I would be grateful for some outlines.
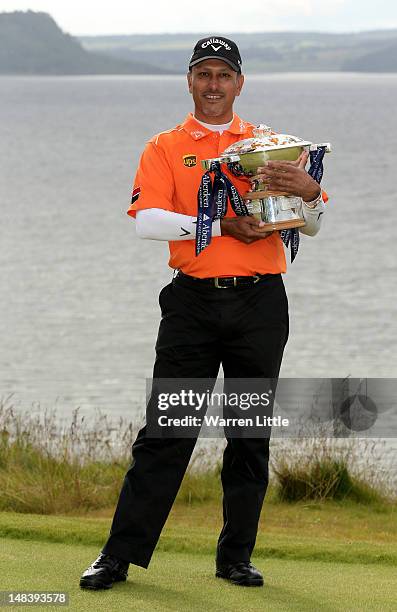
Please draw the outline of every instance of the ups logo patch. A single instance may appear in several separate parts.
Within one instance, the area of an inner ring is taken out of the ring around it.
[[[197,158],[196,155],[192,154],[188,154],[183,156],[183,164],[187,167],[191,167],[196,166],[197,162]]]

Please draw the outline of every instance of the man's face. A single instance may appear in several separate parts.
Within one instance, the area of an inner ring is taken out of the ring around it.
[[[188,80],[189,90],[193,97],[195,108],[194,114],[196,118],[207,123],[216,124],[221,124],[229,122],[232,118],[233,114],[233,104],[236,96],[239,96],[244,82],[244,77],[235,71],[226,63],[220,60],[214,59],[210,59],[193,66],[187,76]]]

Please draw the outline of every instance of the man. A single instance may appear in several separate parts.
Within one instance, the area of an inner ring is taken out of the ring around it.
[[[162,289],[159,298],[162,314],[157,343],[153,378],[216,379],[221,363],[225,378],[277,378],[288,333],[288,305],[281,274],[287,270],[283,244],[278,232],[263,232],[262,224],[250,216],[236,216],[230,206],[225,217],[212,223],[212,242],[196,257],[195,238],[197,215],[197,194],[202,176],[199,160],[216,157],[233,142],[252,136],[253,125],[240,119],[233,111],[234,98],[240,95],[244,81],[239,50],[234,42],[223,37],[207,37],[196,44],[189,66],[188,85],[194,101],[194,115],[190,114],[181,125],[153,137],[146,146],[136,175],[129,215],[136,218],[138,235],[144,238],[170,241],[170,267],[178,271],[172,282]],[[129,563],[147,568],[189,462],[196,440],[192,438],[149,437],[146,425],[140,430],[132,448],[132,463],[125,477],[108,539],[98,558],[84,573],[80,582],[81,587],[95,589],[110,588],[114,582],[126,579]],[[268,482],[269,439],[230,437],[224,452],[222,473],[224,525],[219,536],[216,559],[216,576],[240,585],[261,586],[264,578],[250,561],[255,542],[259,518]],[[302,212],[306,220],[305,233],[317,233],[324,205],[319,186],[304,169],[308,157],[304,153],[296,163],[273,162],[260,170],[261,178],[273,189],[281,190],[302,197]],[[246,184],[233,176],[237,190],[246,191]]]

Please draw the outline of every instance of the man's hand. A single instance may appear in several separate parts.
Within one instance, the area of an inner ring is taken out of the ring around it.
[[[305,168],[309,154],[305,150],[296,161],[268,161],[265,166],[258,168],[258,174],[250,180],[257,179],[263,181],[271,191],[280,191],[292,195],[301,197],[304,201],[308,202],[317,198],[321,191],[319,184],[306,172]]]
[[[232,217],[222,218],[220,223],[222,236],[226,235],[231,236],[247,244],[250,244],[258,240],[266,238],[274,232],[263,231],[264,222],[258,220],[251,216],[240,216],[236,217]]]

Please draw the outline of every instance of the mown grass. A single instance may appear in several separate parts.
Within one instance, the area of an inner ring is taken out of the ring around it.
[[[375,612],[390,612],[395,609],[395,568],[382,565],[371,565],[327,563],[312,561],[298,562],[294,560],[253,558],[254,563],[263,571],[266,585],[262,588],[248,589],[235,586],[214,577],[214,559],[212,555],[165,552],[156,552],[148,571],[131,565],[128,581],[114,585],[110,591],[93,592],[79,589],[79,576],[97,555],[96,547],[10,540],[5,542],[0,557],[0,569],[3,590],[44,591],[66,591],[69,595],[69,609],[84,611],[105,610],[109,612],[124,610],[143,612],[159,612],[187,610],[193,612],[211,611],[226,612],[237,610],[255,612],[259,610],[313,612],[358,611]]]
[[[256,556],[303,560],[316,560],[352,563],[384,563],[388,565],[397,565],[397,513],[395,507],[370,507],[352,502],[316,502],[289,504],[272,503],[266,500],[261,517],[255,551]],[[100,549],[108,537],[113,511],[113,507],[85,514],[64,516],[50,516],[4,512],[0,513],[0,536],[4,538],[23,539],[71,544],[95,545]],[[216,543],[222,524],[221,505],[219,501],[193,504],[189,506],[182,502],[175,504],[164,528],[157,550],[163,551],[214,554]]]
[[[69,606],[71,610],[91,611],[104,610],[109,611],[130,610],[139,612],[192,611],[215,610],[222,612],[237,610],[255,612],[259,610],[312,612],[313,610],[326,612],[359,610],[388,612],[394,610],[395,588],[395,568],[382,566],[370,566],[272,559],[252,559],[265,574],[265,584],[264,588],[248,589],[237,587],[214,577],[214,558],[208,555],[166,552],[156,552],[148,571],[134,566],[130,568],[128,581],[116,584],[110,591],[93,592],[80,589],[78,585],[81,572],[97,554],[95,547],[20,541],[7,541],[0,557],[0,569],[3,590],[67,591],[69,595]]]
[[[54,411],[42,411],[34,416],[16,409],[10,397],[0,401],[0,510],[25,513],[56,514],[83,512],[112,507],[116,504],[123,479],[131,459],[131,446],[140,425],[139,418],[134,424],[121,418],[113,423],[107,416],[97,412],[90,422],[75,409],[70,422],[63,426]],[[380,506],[395,505],[387,474],[378,471],[380,449],[372,444],[363,449],[362,444],[353,439],[343,441],[317,436],[292,440],[272,440],[271,466],[274,477],[267,498],[273,501],[324,500],[347,500]],[[192,504],[219,500],[221,496],[220,473],[223,443],[212,439],[196,451],[184,479],[177,499],[179,503]]]

